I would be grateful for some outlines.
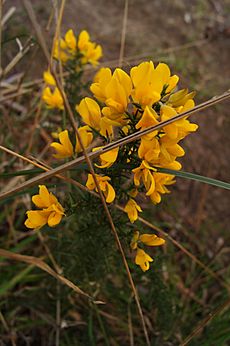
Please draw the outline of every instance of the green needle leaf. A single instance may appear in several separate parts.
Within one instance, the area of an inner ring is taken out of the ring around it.
[[[229,190],[230,190],[230,183],[225,182],[215,179],[207,177],[192,173],[188,172],[172,170],[173,169],[159,168],[158,169],[159,173],[160,172],[169,174],[174,175],[178,177],[184,178],[201,182],[215,186]]]

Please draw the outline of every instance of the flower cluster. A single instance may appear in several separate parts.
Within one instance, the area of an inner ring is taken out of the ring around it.
[[[98,61],[102,56],[102,47],[91,41],[89,33],[85,30],[81,31],[78,37],[76,37],[72,29],[68,30],[63,38],[55,40],[54,44],[53,57],[58,60],[60,59],[62,63],[66,63],[70,60],[74,60],[79,54],[80,58],[81,64],[84,65],[89,63],[95,66],[98,65]]]
[[[140,247],[144,245],[142,244],[149,246],[159,246],[164,244],[165,240],[153,234],[144,234],[140,235],[139,231],[136,231],[133,237],[130,245],[132,250],[136,250],[136,252],[135,263],[141,267],[141,268],[144,272],[148,270],[150,266],[149,263],[153,261],[153,259]]]
[[[56,154],[52,155],[56,158],[60,159],[69,158],[73,156],[74,154],[74,148],[69,136],[68,130],[65,130],[58,133],[58,138],[60,142],[61,143],[55,142],[51,143],[51,147],[52,147],[56,150]],[[85,149],[90,145],[93,139],[93,135],[89,127],[87,125],[79,128],[78,131]],[[76,136],[76,138],[75,153],[79,153],[83,150],[82,149],[78,140]]]
[[[82,71],[83,65],[90,64],[94,66],[98,66],[98,61],[102,56],[102,49],[100,45],[98,45],[90,40],[90,34],[86,31],[81,31],[77,38],[72,29],[70,29],[65,34],[64,38],[54,40],[53,59],[60,60],[63,65],[70,76],[74,78],[78,75],[79,82]],[[42,98],[48,108],[54,108],[62,110],[64,109],[64,105],[63,98],[59,90],[56,85],[56,81],[50,73],[49,71],[44,71],[43,78],[45,83],[45,87],[42,93]],[[71,82],[72,85],[72,79]]]
[[[32,197],[32,202],[41,210],[31,210],[27,211],[27,219],[25,222],[25,226],[32,229],[41,228],[46,224],[50,227],[54,227],[59,224],[64,214],[64,209],[58,201],[56,197],[50,192],[48,190],[45,185],[39,185],[39,194]]]
[[[57,108],[61,110],[65,109],[64,108],[64,105],[62,96],[58,88],[57,88],[55,79],[49,71],[45,71],[43,75],[43,78],[45,82],[45,87],[43,90],[42,95],[42,99],[46,104],[48,109],[49,108]]]
[[[167,169],[174,170],[181,170],[181,164],[177,160],[185,154],[180,142],[188,135],[197,130],[198,126],[192,123],[186,118],[172,122],[135,140],[135,135],[141,131],[170,119],[194,107],[194,99],[195,92],[190,92],[186,89],[178,90],[179,77],[172,74],[167,64],[160,63],[155,67],[152,61],[143,62],[131,68],[129,73],[118,67],[113,71],[109,68],[101,68],[96,74],[90,89],[92,97],[82,97],[80,90],[84,85],[81,80],[82,68],[85,64],[97,65],[102,53],[101,46],[91,42],[88,32],[82,31],[77,38],[72,30],[68,30],[64,37],[55,41],[53,52],[53,57],[61,62],[68,73],[64,79],[65,93],[71,106],[75,108],[75,115],[79,125],[78,130],[82,143],[80,144],[77,137],[64,128],[54,137],[59,140],[50,144],[55,151],[53,156],[57,159],[68,159],[82,153],[83,148],[93,152],[100,151],[95,163],[95,178],[89,171],[86,176],[81,174],[78,178],[86,177],[86,186],[89,190],[98,192],[98,185],[108,203],[112,203],[115,199],[121,203],[131,223],[138,221],[138,214],[143,211],[139,201],[141,196],[149,200],[154,204],[160,203],[163,195],[169,193],[168,186],[175,184],[175,176],[167,173]],[[47,224],[51,227],[59,223],[64,214],[64,210],[55,197],[42,185],[38,194],[32,199],[36,206],[43,209],[36,211],[28,211],[25,225],[30,228],[37,228]],[[136,231],[131,243],[132,250],[136,251],[135,262],[144,271],[149,270],[149,263],[154,260],[143,249],[143,245],[152,246],[163,245],[165,241],[155,235],[149,234],[141,234]],[[63,99],[50,72],[46,71],[43,76],[46,86],[43,91],[42,97],[48,108],[64,109]],[[103,149],[107,144],[124,138],[129,135],[133,135],[133,142],[124,141],[121,145],[107,151]],[[98,184],[94,183],[96,177]]]
[[[163,63],[159,63],[155,68],[152,61],[142,63],[132,68],[129,74],[118,67],[113,73],[109,68],[101,68],[95,77],[90,89],[95,99],[87,97],[81,100],[80,104],[75,107],[80,116],[82,121],[97,133],[105,144],[114,140],[158,124],[194,107],[194,92],[189,93],[186,88],[175,92],[179,77],[171,74],[169,67]],[[196,131],[198,125],[190,123],[188,119],[184,118],[141,137],[141,139],[123,147],[115,155],[111,151],[107,153],[109,158],[100,166],[96,164],[99,169],[106,169],[107,174],[111,174],[112,183],[116,180],[112,177],[117,165],[124,174],[133,173],[133,181],[126,191],[127,201],[125,208],[131,222],[136,220],[141,209],[134,198],[130,198],[129,191],[134,188],[141,193],[145,190],[146,195],[155,205],[161,201],[161,195],[170,192],[167,187],[175,182],[174,176],[160,172],[158,168],[165,168],[179,170],[181,166],[177,159],[185,154],[184,150],[178,143],[190,133]],[[123,183],[127,185],[127,178]],[[107,169],[113,165],[112,170]],[[101,155],[99,160],[103,161]]]

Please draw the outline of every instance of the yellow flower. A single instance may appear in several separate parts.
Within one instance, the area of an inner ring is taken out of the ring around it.
[[[156,171],[156,169],[152,167],[144,160],[143,160],[140,167],[138,167],[132,170],[132,171],[134,174],[134,182],[135,186],[140,186],[140,181],[142,180],[145,186],[147,192],[146,193],[147,196],[151,195],[154,191],[155,187],[155,182],[152,171]]]
[[[107,204],[108,203],[112,203],[114,201],[115,197],[115,193],[114,189],[110,183],[109,185],[108,181],[112,180],[107,176],[101,176],[97,174],[96,173],[96,177],[101,190],[103,193],[106,199]],[[97,192],[97,190],[92,174],[88,174],[88,178],[86,183],[86,187],[90,190],[94,190],[94,188]]]
[[[78,131],[82,141],[82,143],[85,149],[87,149],[90,144],[91,144],[93,139],[93,135],[91,131],[90,130],[89,126],[85,125],[87,126],[85,126],[78,128]],[[82,152],[82,149],[80,144],[76,136],[76,141],[75,152],[78,153]]]
[[[155,185],[155,189],[153,193],[150,196],[151,201],[155,204],[160,203],[161,199],[161,194],[170,193],[166,186],[169,185],[171,185],[175,183],[175,179],[174,181],[175,176],[167,174],[161,173],[156,172],[154,175]]]
[[[49,192],[45,185],[39,185],[39,194],[32,197],[32,201],[37,207],[43,210],[31,210],[27,211],[27,219],[25,222],[25,226],[29,228],[35,229],[36,228],[40,228],[46,224],[48,224],[51,228],[59,224],[64,214],[64,209],[53,194]]]
[[[72,156],[73,156],[73,146],[69,138],[68,130],[64,130],[58,134],[58,136],[60,143],[54,142],[49,146],[53,147],[56,151],[56,154],[53,155],[54,157],[59,159],[68,158]]]
[[[140,120],[139,121],[136,125],[136,129],[140,129],[142,130],[149,127],[156,125],[159,123],[157,119],[159,118],[159,117],[155,111],[151,108],[151,109],[147,106],[146,106],[143,114]],[[150,134],[154,137],[158,132],[158,130],[154,131]]]
[[[144,62],[136,66],[131,69],[130,73],[134,87],[132,95],[134,102],[138,103],[143,107],[147,106],[151,107],[152,105],[160,100],[162,96],[162,91],[164,90],[166,94],[170,93],[175,87],[179,79],[176,75],[170,77],[170,69],[166,64],[162,63],[158,64],[155,69],[152,61],[149,62]]]
[[[189,93],[188,94],[188,89],[182,89],[170,95],[170,96],[167,102],[166,101],[167,105],[174,107],[172,108],[177,108],[181,106],[184,106],[187,101],[193,99],[196,93],[194,91]]]
[[[140,266],[143,272],[148,271],[150,267],[149,263],[154,261],[153,260],[143,249],[137,248],[137,253],[135,259],[135,263]]]
[[[107,137],[112,138],[113,136],[113,129],[111,125],[106,119],[102,116],[100,108],[97,102],[89,97],[85,97],[87,98],[82,99],[79,105],[76,106],[76,110],[80,115],[85,123],[94,129],[100,132],[101,135]]]
[[[71,29],[67,31],[65,35],[65,41],[68,48],[71,52],[75,53],[77,46],[77,41],[72,29]]]
[[[56,82],[54,78],[50,72],[48,71],[44,71],[43,76],[43,78],[46,84],[48,84],[52,86],[56,86]]]
[[[143,212],[142,211],[141,207],[137,204],[135,200],[131,198],[127,203],[125,206],[124,210],[128,215],[130,222],[133,223],[137,220],[138,216],[138,211],[141,212]]]
[[[138,154],[139,158],[143,159],[148,162],[154,165],[155,164],[159,161],[158,160],[160,152],[160,147],[159,140],[156,138],[151,138],[151,134],[142,136],[140,145],[138,149]]]
[[[154,68],[153,62],[152,61],[148,62],[144,62],[136,66],[131,69],[130,73],[134,88],[132,95],[134,102],[136,102],[143,106],[147,106],[151,107],[154,103],[160,100],[163,87],[162,81],[156,78],[156,74]]]
[[[57,59],[58,61],[59,59],[64,63],[66,63],[68,60],[73,59],[76,53],[77,45],[76,38],[74,34],[72,29],[71,29],[66,32],[64,39],[56,40],[55,39],[54,46],[53,57]]]
[[[130,245],[133,250],[137,249],[138,245],[138,243],[142,243],[148,246],[159,246],[164,244],[165,242],[166,241],[162,238],[161,238],[154,234],[142,234],[140,235],[139,231],[136,231],[134,234]]]
[[[59,39],[55,40],[54,45],[53,54],[52,54],[55,59],[59,60],[59,58],[62,63],[66,63],[70,58],[70,55],[68,53],[68,48],[66,43],[63,39],[57,40]]]
[[[53,93],[49,87],[45,87],[42,94],[42,98],[43,100],[46,104],[48,108],[58,108],[62,110],[64,109],[63,99],[58,89],[58,88],[55,87]]]
[[[127,108],[132,88],[132,83],[130,78],[128,74],[121,69],[117,68],[112,74],[110,68],[102,68],[97,74],[95,78],[93,83],[90,88],[94,95],[99,101],[103,101],[106,106],[102,109],[102,113],[107,119],[109,124],[116,126],[125,125],[126,121],[124,117],[124,114]]]
[[[142,243],[148,246],[160,246],[164,244],[165,240],[159,237],[154,234],[145,234],[139,235],[141,234],[137,231],[136,231],[132,239],[130,246],[131,246],[132,250],[137,250],[135,261],[136,264],[139,265],[144,272],[148,270],[150,266],[149,263],[153,261],[153,260],[144,250],[139,248],[137,244]]]
[[[173,140],[178,140],[178,141],[182,139],[190,133],[196,131],[198,127],[199,126],[195,124],[191,124],[186,118],[179,120],[172,123],[164,127],[163,128],[163,129],[167,135],[167,136]],[[177,115],[177,111],[173,108],[167,105],[165,105],[161,107],[161,121],[165,121]],[[184,106],[181,106],[181,111],[179,112],[183,112],[194,107],[194,100],[188,100]]]
[[[159,163],[165,166],[166,163],[170,163],[174,161],[177,157],[181,157],[184,156],[185,152],[183,148],[178,144],[176,140],[173,140],[166,135],[165,135],[160,138],[160,148]]]
[[[155,161],[157,157],[158,157],[160,152],[160,148],[158,140],[154,137],[158,134],[158,130],[157,130],[141,137],[141,143],[138,150],[138,157],[143,158],[149,162]],[[157,113],[152,109],[151,109],[147,106],[146,106],[143,114],[136,126],[137,129],[141,128],[141,130],[142,130],[151,126],[157,125],[158,123],[157,119],[158,117]]]
[[[78,48],[80,52],[83,56],[81,60],[82,64],[86,64],[89,63],[95,66],[98,65],[98,61],[102,56],[102,47],[99,45],[95,45],[97,44],[90,41],[90,37],[88,32],[84,30],[79,34],[78,43]]]
[[[76,106],[77,113],[78,112],[81,116],[83,121],[88,125],[93,128],[97,130],[100,130],[101,115],[101,111],[99,106],[97,102],[92,99],[88,97],[85,97],[85,98],[81,100],[80,104]]]
[[[94,80],[90,87],[91,92],[92,92],[97,99],[102,102],[105,102],[106,98],[107,98],[106,93],[106,87],[111,79],[112,75],[112,73],[110,69],[108,68],[101,68],[97,73],[94,78]]]
[[[128,74],[121,69],[117,68],[114,72],[110,80],[105,89],[106,99],[105,101],[106,107],[104,107],[102,111],[103,115],[107,117],[111,121],[111,125],[119,126],[125,124],[126,122],[124,118],[124,114],[127,108],[132,88],[132,83],[130,78]]]
[[[100,155],[101,165],[99,165],[95,164],[96,167],[101,168],[107,168],[111,167],[116,160],[118,155],[119,149],[119,147],[118,147]],[[103,146],[99,147],[93,148],[93,151],[96,151],[104,147],[101,147]]]

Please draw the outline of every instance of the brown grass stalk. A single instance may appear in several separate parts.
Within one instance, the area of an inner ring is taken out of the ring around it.
[[[128,14],[128,5],[129,1],[127,0],[125,0],[125,4],[123,18],[122,30],[121,37],[121,42],[120,46],[119,59],[118,66],[121,67],[122,67],[123,60],[124,56],[125,45],[126,35],[127,24]]]
[[[186,338],[181,344],[180,342],[180,346],[184,346],[188,345],[190,341],[202,331],[209,322],[218,315],[230,306],[230,299],[229,299],[226,301],[212,312],[209,313],[196,327]]]
[[[35,266],[46,272],[58,280],[65,285],[69,287],[77,293],[82,295],[86,297],[96,304],[104,304],[104,302],[96,301],[89,295],[85,292],[83,291],[71,281],[66,278],[55,271],[46,263],[41,259],[33,256],[28,256],[15,253],[8,251],[4,249],[0,249],[0,256],[3,257],[7,258],[11,260],[14,260],[27,263]]]

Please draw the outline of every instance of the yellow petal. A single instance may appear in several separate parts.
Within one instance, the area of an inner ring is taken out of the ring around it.
[[[56,82],[54,78],[50,72],[49,71],[45,71],[43,74],[43,78],[46,83],[53,86],[56,86]]]
[[[106,199],[107,204],[108,203],[112,203],[114,200],[116,195],[114,189],[111,184],[107,183]]]
[[[149,246],[159,246],[164,244],[165,242],[165,240],[153,234],[142,234],[140,237],[140,241]]]
[[[144,250],[137,248],[137,255],[136,253],[135,263],[141,267],[141,268],[144,272],[148,270],[150,266],[149,267],[149,262],[152,262],[153,260]]]
[[[49,213],[47,214],[46,212],[42,211],[36,211],[30,210],[32,211],[27,211],[27,213],[26,213],[28,218],[25,222],[26,227],[31,228],[36,228],[44,226],[47,222],[49,214]]]
[[[48,218],[48,225],[51,227],[53,227],[60,223],[60,222],[62,218],[62,214],[58,213],[54,211],[55,212],[51,212]]]

